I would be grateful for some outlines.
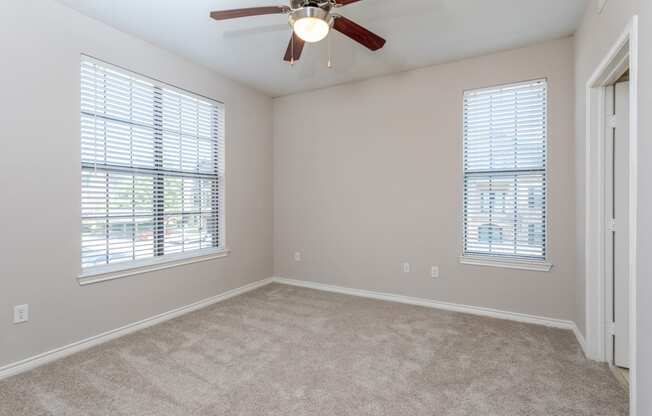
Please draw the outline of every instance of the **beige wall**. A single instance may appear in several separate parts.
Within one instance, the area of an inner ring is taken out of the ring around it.
[[[274,271],[277,276],[393,293],[569,320],[577,320],[575,267],[574,106],[573,39],[567,38],[525,48],[292,96],[274,99]],[[549,258],[555,267],[548,273],[460,265],[458,260],[461,250],[461,194],[462,188],[461,117],[463,90],[542,77],[549,79]],[[430,278],[430,265],[441,266],[441,279]],[[408,274],[401,273],[400,262],[410,262],[413,270]],[[294,251],[302,251],[302,262],[293,262]]]
[[[0,68],[0,141],[0,225],[0,366],[194,302],[269,276],[272,272],[272,100],[157,48],[76,13],[50,0],[0,1],[0,49],[2,56]],[[230,257],[83,287],[78,286],[76,278],[80,270],[80,178],[79,63],[82,52],[225,102],[227,114],[227,243],[233,251]],[[31,320],[28,324],[12,325],[13,305],[30,303]]]

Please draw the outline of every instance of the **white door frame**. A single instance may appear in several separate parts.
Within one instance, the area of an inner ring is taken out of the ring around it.
[[[605,247],[606,234],[605,197],[605,93],[606,86],[615,82],[625,69],[629,68],[630,83],[629,176],[629,242],[630,312],[630,415],[636,416],[636,335],[637,239],[637,189],[638,97],[638,16],[633,16],[619,38],[602,61],[586,84],[586,101],[585,196],[585,242],[586,310],[586,331],[587,353],[590,359],[606,362],[608,339],[606,308],[607,282]]]

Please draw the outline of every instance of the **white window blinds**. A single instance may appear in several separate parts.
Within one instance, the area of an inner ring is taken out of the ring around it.
[[[127,266],[202,254],[223,248],[224,142],[224,109],[222,104],[180,90],[157,81],[140,76],[87,57],[81,57],[81,171],[82,178],[81,203],[81,266],[86,270],[121,263]]]
[[[492,256],[528,260],[546,260],[546,168],[547,116],[547,84],[545,79],[523,83],[465,92],[464,100],[464,256]]]

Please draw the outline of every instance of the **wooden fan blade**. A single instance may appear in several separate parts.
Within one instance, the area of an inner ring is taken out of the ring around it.
[[[271,6],[267,7],[258,7],[237,9],[217,11],[210,12],[210,17],[216,20],[224,20],[244,17],[273,14],[283,14],[288,12],[289,8],[286,6]]]
[[[338,31],[370,49],[370,50],[375,51],[383,47],[386,42],[386,40],[368,30],[354,22],[342,16],[338,16],[335,20],[333,28]]]
[[[346,5],[360,1],[361,0],[335,0],[336,4],[344,6]]]
[[[292,37],[288,45],[284,59],[285,61],[289,62],[298,61],[302,53],[305,43],[302,39],[297,36],[295,32],[292,32]]]

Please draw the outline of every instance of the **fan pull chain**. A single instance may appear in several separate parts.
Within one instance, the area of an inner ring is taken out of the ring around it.
[[[327,64],[328,68],[332,68],[332,56],[331,41],[331,37],[329,33],[327,41],[328,43],[328,62]]]

